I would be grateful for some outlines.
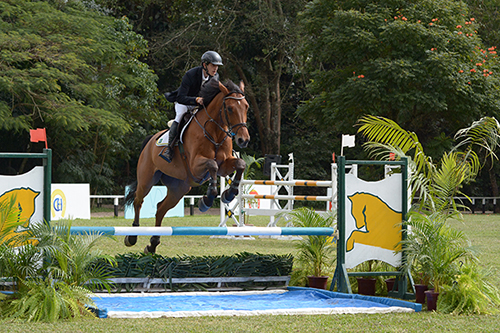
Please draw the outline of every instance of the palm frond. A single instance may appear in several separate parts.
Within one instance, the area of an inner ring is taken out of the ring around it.
[[[396,123],[390,119],[369,115],[360,119],[359,122],[361,125],[358,132],[363,134],[369,141],[377,142],[399,147],[405,154],[410,150],[420,145],[417,137],[415,133],[404,130]]]
[[[484,148],[486,153],[485,155],[497,159],[497,158],[494,152],[495,148],[500,145],[500,123],[493,117],[482,117],[480,120],[473,122],[471,126],[457,131],[455,138],[457,140],[463,140],[456,145],[455,150],[465,146],[465,151],[471,150],[474,145]]]
[[[257,158],[254,157],[256,156],[247,155],[249,154],[241,153],[241,158],[245,161],[246,165],[244,172],[244,177],[247,179],[252,179],[255,174],[255,170],[251,167],[255,166],[258,168],[262,167],[263,164],[265,159],[263,157]]]
[[[414,150],[413,159],[417,166],[417,171],[427,173],[431,167],[430,158],[425,155],[423,148],[417,136],[414,132],[407,131],[402,128],[395,122],[386,118],[368,115],[361,118],[358,122],[361,126],[357,131],[367,138],[368,142],[363,145],[368,151],[375,150],[376,154],[381,155],[384,151],[384,147],[388,159],[389,153],[396,148],[407,155],[410,150]]]
[[[5,244],[9,246],[18,246],[26,243],[26,236],[24,232],[16,232],[19,228],[26,224],[26,220],[19,220],[20,212],[21,208],[16,205],[17,201],[16,195],[12,195],[11,197],[0,202],[0,245]]]

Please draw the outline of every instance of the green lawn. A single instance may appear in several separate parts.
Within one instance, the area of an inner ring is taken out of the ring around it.
[[[323,332],[327,331],[358,332],[500,332],[500,316],[456,316],[425,312],[409,314],[347,315],[230,317],[139,319],[90,319],[49,324],[4,323],[0,324],[0,332],[73,332],[217,332]],[[295,249],[292,241],[259,238],[242,240],[212,239],[208,237],[178,237],[163,237],[158,253],[169,256],[181,254],[200,255],[230,254],[244,251],[266,253],[294,253]],[[478,214],[465,216],[465,222],[453,221],[451,225],[465,232],[473,244],[481,251],[480,258],[484,266],[494,269],[493,279],[499,286],[500,280],[500,215],[482,215]],[[106,239],[101,240],[100,248],[107,253],[112,254],[143,250],[148,241],[148,237],[140,237],[137,246],[126,248],[123,244],[123,238],[118,236],[116,240]],[[165,219],[167,226],[218,226],[219,216],[202,216]],[[73,225],[116,226],[129,226],[133,222],[120,218],[99,218],[90,220],[76,220]],[[257,225],[266,225],[267,219],[252,217],[250,223]],[[155,223],[152,218],[141,221],[143,226],[151,226]]]
[[[451,225],[455,228],[464,232],[470,240],[473,246],[477,249],[481,262],[484,267],[492,267],[495,271],[492,277],[494,282],[496,280],[496,285],[500,287],[500,215],[471,214],[465,216],[465,221],[453,221]]]

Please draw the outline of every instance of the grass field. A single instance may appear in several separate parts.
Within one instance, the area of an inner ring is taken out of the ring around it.
[[[0,332],[122,332],[277,332],[396,332],[500,332],[500,316],[456,316],[425,312],[409,314],[333,315],[234,317],[171,318],[151,319],[89,319],[51,324],[0,323]],[[193,255],[209,255],[238,253],[243,251],[265,253],[295,253],[293,241],[257,238],[241,240],[213,239],[209,237],[177,237],[162,237],[162,243],[157,250],[159,254],[170,256],[186,254]],[[452,221],[452,225],[465,233],[481,253],[480,258],[483,265],[494,269],[492,280],[500,287],[500,215],[481,215],[466,215],[464,222]],[[148,242],[150,237],[140,237],[137,245],[127,249],[123,244],[123,237],[118,237],[114,240],[103,238],[99,246],[105,253],[112,254],[142,251]],[[196,215],[179,218],[168,218],[164,225],[173,226],[217,226],[219,221],[219,216]],[[76,220],[72,224],[82,226],[130,226],[132,221],[121,218],[95,218],[91,220]],[[263,218],[252,217],[250,223],[264,226],[268,221]],[[141,222],[143,226],[154,226],[154,219],[146,219]]]

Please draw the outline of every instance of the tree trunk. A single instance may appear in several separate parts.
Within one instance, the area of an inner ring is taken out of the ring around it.
[[[281,69],[273,70],[271,59],[268,59],[259,63],[261,87],[255,89],[247,78],[240,65],[236,65],[235,68],[245,84],[245,93],[254,113],[261,143],[261,150],[263,155],[268,154],[280,155],[281,131],[281,123],[282,103],[281,99],[280,86]]]

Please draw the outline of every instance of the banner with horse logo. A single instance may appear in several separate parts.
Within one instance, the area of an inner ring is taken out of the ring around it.
[[[14,208],[18,210],[17,222],[25,222],[14,232],[22,232],[22,229],[27,227],[32,223],[43,223],[44,219],[43,212],[44,170],[42,166],[37,166],[27,173],[19,175],[13,175],[6,176],[0,175],[0,203],[7,204],[14,198],[15,199]],[[4,233],[1,229],[0,233]]]
[[[399,242],[402,238],[401,227],[402,217],[402,179],[401,174],[393,174],[380,181],[372,182],[365,181],[352,174],[345,174],[345,225],[346,249],[345,260],[346,268],[352,268],[367,260],[380,260],[396,267],[401,264],[401,253],[394,252],[400,248]]]

